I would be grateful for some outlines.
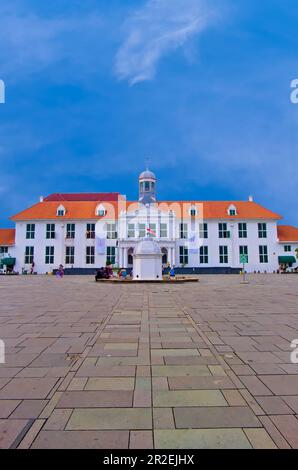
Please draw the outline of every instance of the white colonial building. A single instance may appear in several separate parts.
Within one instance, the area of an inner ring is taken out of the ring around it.
[[[2,260],[2,266],[14,266],[15,272],[30,271],[34,261],[34,271],[41,273],[50,272],[61,264],[71,273],[91,272],[107,263],[120,267],[131,268],[136,247],[141,238],[153,237],[161,251],[163,265],[175,265],[177,271],[192,273],[220,273],[239,272],[246,260],[245,268],[249,272],[273,272],[278,270],[281,263],[297,268],[298,229],[290,226],[278,225],[281,217],[253,201],[252,197],[245,201],[157,201],[156,175],[147,170],[139,176],[139,201],[129,202],[125,196],[115,193],[69,194],[53,194],[45,198],[41,198],[38,203],[10,218],[15,224],[15,229],[0,229],[0,256]]]

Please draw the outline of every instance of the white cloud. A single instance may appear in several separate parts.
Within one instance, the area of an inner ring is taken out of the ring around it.
[[[116,74],[120,80],[128,80],[131,85],[143,81],[153,79],[155,75],[157,66],[162,57],[182,46],[193,37],[203,31],[214,19],[215,15],[214,10],[210,8],[205,0],[148,0],[143,8],[134,13],[126,22],[124,27],[126,34],[126,38],[118,51],[116,58],[115,70]]]

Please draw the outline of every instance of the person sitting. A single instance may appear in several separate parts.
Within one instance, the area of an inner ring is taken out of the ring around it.
[[[126,279],[127,275],[127,273],[126,269],[123,268],[121,271],[121,278]]]
[[[105,277],[104,269],[102,266],[101,268],[96,270],[95,280],[96,282],[101,279],[104,279]]]

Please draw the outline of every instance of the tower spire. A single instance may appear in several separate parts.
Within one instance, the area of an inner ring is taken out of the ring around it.
[[[146,160],[146,171],[149,171],[150,161],[150,157],[147,157]]]

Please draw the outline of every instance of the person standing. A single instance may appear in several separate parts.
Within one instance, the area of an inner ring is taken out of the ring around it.
[[[35,263],[33,259],[30,271],[31,276],[33,274],[34,274]]]

